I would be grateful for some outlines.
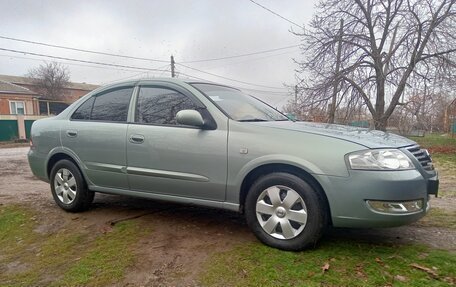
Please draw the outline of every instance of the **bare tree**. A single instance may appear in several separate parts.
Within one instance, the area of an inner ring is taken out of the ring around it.
[[[55,62],[48,62],[50,63],[45,63],[36,68],[29,70],[27,77],[31,78],[36,87],[36,91],[46,97],[46,98],[58,100],[63,98],[64,94],[64,89],[69,83],[70,75],[67,67],[59,63]]]
[[[348,102],[352,102],[354,98],[360,98],[372,116],[376,129],[385,130],[388,120],[410,86],[411,82],[425,81],[429,82],[454,70],[455,66],[456,38],[456,0],[322,0],[317,7],[317,11],[307,30],[295,34],[302,37],[302,51],[305,58],[299,63],[298,75],[300,91],[304,96],[303,105],[312,105],[319,104],[330,111],[329,118],[330,120],[333,106],[328,103],[343,103],[342,98],[348,98]],[[342,30],[338,24],[342,22]],[[334,99],[335,91],[338,99]]]

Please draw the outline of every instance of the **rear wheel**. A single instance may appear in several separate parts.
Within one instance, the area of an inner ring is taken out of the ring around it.
[[[252,185],[246,198],[245,211],[247,222],[249,226],[258,239],[267,245],[284,250],[297,251],[304,249],[310,246],[314,246],[320,237],[324,229],[325,221],[323,206],[320,201],[317,192],[306,182],[300,178],[294,175],[286,173],[271,173],[260,178]]]
[[[72,162],[68,160],[59,160],[54,166],[51,171],[51,175],[50,182],[52,194],[55,201],[62,209],[72,212],[82,211],[88,208],[92,202],[94,197],[94,192],[88,190],[85,182],[77,166]]]

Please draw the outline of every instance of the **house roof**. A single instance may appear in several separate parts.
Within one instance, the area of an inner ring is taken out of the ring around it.
[[[31,78],[26,77],[7,75],[0,75],[0,81],[11,83],[19,85],[23,84],[28,85],[32,85],[34,84]],[[75,83],[71,82],[70,81],[69,86],[65,87],[68,89],[73,89],[91,91],[99,87],[98,85],[95,85],[83,83]]]
[[[14,84],[1,80],[0,81],[0,93],[20,94],[34,95],[38,95],[36,93],[24,87]]]

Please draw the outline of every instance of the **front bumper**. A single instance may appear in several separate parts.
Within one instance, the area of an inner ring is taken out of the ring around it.
[[[418,170],[390,171],[370,171],[350,170],[350,177],[341,177],[323,176],[318,179],[326,193],[330,207],[333,226],[338,227],[390,227],[408,224],[416,221],[425,215],[429,208],[429,194],[437,195],[439,182],[437,173],[433,174],[427,179]],[[378,212],[369,205],[368,201],[383,201],[387,203],[401,203],[413,201],[417,201],[421,202],[421,209],[414,209],[409,212],[396,213],[392,212]]]

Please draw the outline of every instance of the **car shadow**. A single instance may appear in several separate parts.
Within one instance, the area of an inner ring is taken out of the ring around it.
[[[92,214],[104,214],[105,224],[111,224],[123,221],[140,219],[147,224],[156,225],[162,225],[179,230],[183,229],[198,230],[206,234],[214,234],[226,236],[230,238],[236,237],[238,242],[258,242],[250,231],[243,215],[232,211],[185,205],[133,197],[97,194],[93,206],[88,212]],[[426,244],[436,248],[443,243],[435,241],[435,230],[414,225],[386,228],[340,228],[328,227],[321,239],[317,247],[326,243],[337,241],[383,245]]]

